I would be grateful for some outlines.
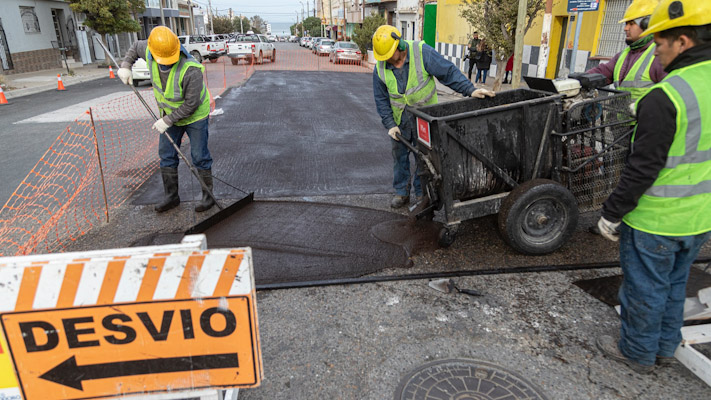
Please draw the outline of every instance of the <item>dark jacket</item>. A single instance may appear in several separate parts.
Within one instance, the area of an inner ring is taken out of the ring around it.
[[[632,151],[629,155],[617,187],[603,204],[602,216],[612,222],[619,222],[624,216],[635,208],[640,198],[655,181],[666,163],[669,150],[673,142],[676,129],[676,108],[662,89],[653,89],[641,98],[637,106],[637,124]],[[693,47],[681,54],[669,64],[664,71],[668,72],[705,61],[711,60],[711,42]]]
[[[492,50],[487,50],[483,51],[477,51],[475,58],[477,69],[482,70],[486,70],[490,69],[490,67],[492,60]]]

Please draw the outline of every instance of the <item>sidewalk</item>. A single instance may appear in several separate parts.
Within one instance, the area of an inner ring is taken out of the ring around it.
[[[26,73],[7,75],[2,75],[2,86],[6,97],[10,99],[37,93],[57,89],[57,75],[61,74],[64,86],[69,86],[75,84],[103,78],[108,78],[109,74],[108,68],[99,68],[97,64],[89,64],[82,67],[70,69],[74,72],[74,76],[68,76],[66,68],[62,68]]]

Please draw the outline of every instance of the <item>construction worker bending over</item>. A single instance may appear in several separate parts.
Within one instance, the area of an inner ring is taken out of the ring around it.
[[[634,0],[627,9],[620,23],[625,23],[624,30],[628,47],[613,57],[609,62],[600,65],[588,71],[590,73],[600,73],[607,77],[608,84],[613,84],[616,89],[630,92],[632,101],[636,101],[654,84],[659,82],[666,76],[666,72],[654,55],[655,45],[652,35],[642,35],[643,31],[647,28],[650,16],[660,0]]]
[[[416,144],[416,127],[413,115],[403,110],[406,105],[413,106],[436,104],[437,100],[435,77],[442,83],[464,96],[482,98],[486,96],[493,97],[494,93],[485,89],[477,89],[455,65],[444,58],[430,46],[421,41],[402,40],[398,29],[389,25],[382,25],[376,31],[372,39],[374,55],[377,62],[373,75],[373,86],[376,108],[389,135],[392,139],[392,153],[394,164],[394,174],[393,185],[396,192],[391,202],[391,208],[399,208],[409,203],[410,181],[410,168],[409,151],[406,146],[399,142],[398,134],[411,143]],[[418,201],[423,194],[419,177],[416,169],[413,184]]]
[[[158,212],[163,212],[178,206],[180,202],[178,191],[178,153],[163,133],[167,133],[179,148],[183,137],[186,133],[190,141],[192,161],[208,189],[212,192],[213,182],[211,171],[212,160],[208,147],[208,127],[210,108],[210,98],[208,89],[203,82],[204,67],[196,61],[180,44],[177,36],[168,27],[158,26],[153,29],[147,41],[138,41],[132,45],[122,63],[118,75],[123,83],[129,85],[133,84],[131,68],[138,57],[145,59],[150,73],[154,94],[160,110],[161,118],[157,120],[153,126],[160,134],[159,145],[160,169],[164,187],[165,197],[154,209]],[[194,210],[200,212],[210,209],[214,204],[213,198],[203,188],[202,199]]]
[[[608,239],[619,241],[620,261],[624,276],[619,295],[621,306],[621,337],[618,341],[609,336],[598,337],[597,345],[606,356],[621,362],[640,373],[650,372],[656,363],[662,365],[670,362],[682,338],[683,312],[686,285],[690,268],[701,247],[711,235],[711,0],[663,0],[652,15],[644,35],[654,34],[657,58],[669,74],[663,81],[653,86],[637,103],[638,121],[633,138],[633,146],[617,187],[603,205],[602,216],[598,223],[601,234]]]

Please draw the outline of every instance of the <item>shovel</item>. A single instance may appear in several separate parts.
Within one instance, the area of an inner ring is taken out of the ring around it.
[[[454,291],[472,296],[482,296],[481,292],[471,289],[461,289],[457,287],[452,279],[436,279],[438,280],[433,280],[428,283],[428,286],[438,291],[445,293],[450,293]]]

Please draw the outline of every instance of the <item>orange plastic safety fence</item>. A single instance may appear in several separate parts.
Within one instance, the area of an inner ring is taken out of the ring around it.
[[[6,256],[59,251],[98,224],[105,222],[109,211],[119,206],[154,172],[158,165],[157,149],[158,137],[156,131],[151,131],[152,119],[133,93],[128,93],[107,103],[97,105],[90,110],[94,117],[87,111],[67,126],[28,174],[0,211],[0,256]],[[148,90],[142,93],[145,99],[156,109],[152,91]],[[99,162],[99,156],[103,170],[104,186]],[[104,187],[106,192],[106,202],[104,198]]]

